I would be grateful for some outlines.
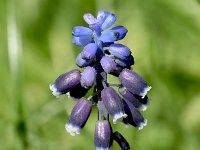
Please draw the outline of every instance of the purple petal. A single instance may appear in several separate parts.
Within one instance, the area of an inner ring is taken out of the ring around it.
[[[95,69],[92,67],[89,66],[85,68],[84,72],[82,72],[81,76],[81,80],[80,81],[82,86],[86,88],[87,89],[91,87],[95,81],[96,77],[96,73],[97,74]]]
[[[87,89],[81,86],[80,82],[76,87],[72,88],[68,94],[67,92],[68,97],[71,98],[75,99],[79,99],[84,96],[85,96],[89,89]]]
[[[116,68],[116,64],[113,59],[108,56],[103,56],[100,62],[102,67],[103,68],[105,72],[109,73],[113,72]]]
[[[118,143],[122,150],[130,150],[130,148],[129,144],[125,138],[117,131],[113,133],[113,139]]]

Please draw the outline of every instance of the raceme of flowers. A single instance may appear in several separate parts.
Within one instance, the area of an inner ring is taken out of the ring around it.
[[[76,63],[80,68],[84,68],[83,72],[77,69],[75,69],[60,75],[50,87],[50,88],[54,96],[59,96],[63,94],[67,94],[71,97],[78,99],[77,103],[72,110],[71,114],[65,126],[67,132],[68,132],[73,136],[80,134],[81,130],[87,122],[93,107],[97,107],[98,111],[98,120],[96,123],[94,134],[94,144],[97,150],[109,150],[112,144],[113,140],[115,140],[123,150],[130,149],[129,145],[125,138],[117,131],[113,131],[108,117],[111,116],[113,123],[122,122],[126,125],[130,125],[140,130],[147,124],[147,120],[141,115],[140,110],[145,110],[149,102],[147,95],[147,93],[151,88],[143,78],[133,70],[131,68],[134,63],[134,59],[129,48],[126,46],[117,42],[125,37],[128,31],[124,26],[118,26],[112,27],[116,20],[116,15],[106,11],[100,10],[98,13],[96,19],[91,13],[84,14],[83,18],[90,27],[76,26],[72,29],[73,38],[72,41],[76,46],[83,46],[83,50],[78,55],[76,59]],[[108,83],[107,78],[108,75],[114,76],[119,79],[120,84],[116,84]],[[92,87],[93,92],[88,98],[84,97]]]

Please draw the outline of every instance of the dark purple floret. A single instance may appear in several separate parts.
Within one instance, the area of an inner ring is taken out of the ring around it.
[[[53,94],[53,95],[58,96],[62,94],[64,94],[68,92],[73,88],[80,83],[80,81],[81,75],[79,70],[75,69],[76,70],[73,70],[69,72],[67,72],[59,76],[51,86],[50,84],[50,88]]]
[[[97,46],[95,43],[90,43],[86,45],[81,53],[82,58],[87,60],[91,60],[91,59],[95,58],[96,52],[98,47]]]
[[[112,44],[111,46],[110,44],[109,51],[110,53],[118,58],[124,60],[122,59],[126,59],[129,55],[130,56],[131,53],[129,48],[121,44]]]
[[[129,150],[130,148],[129,144],[125,138],[118,132],[117,131],[113,133],[113,139],[118,143],[122,150]]]
[[[137,108],[141,108],[143,111],[146,110],[147,107],[148,106],[139,101],[140,100],[136,98],[126,87],[121,87],[123,88],[119,88],[119,92],[123,97],[125,99],[130,102]]]
[[[131,93],[141,96],[143,98],[145,97],[147,93],[151,88],[143,78],[132,70],[126,69],[122,69],[124,70],[120,73],[119,78],[119,79],[123,86],[127,88]]]
[[[84,72],[82,72],[81,76],[81,80],[80,81],[82,86],[86,88],[87,89],[91,87],[95,81],[96,77],[96,73],[97,74],[95,69],[92,67],[89,66],[85,68]]]
[[[89,89],[87,89],[81,86],[80,82],[76,87],[72,88],[69,93],[67,93],[70,98],[79,99],[84,96],[85,96]]]
[[[66,125],[65,126],[65,127],[67,131],[68,132],[73,136],[78,135],[76,134],[80,134],[80,130],[84,127],[85,124],[88,119],[91,112],[92,107],[92,103],[84,98],[81,98],[77,103],[73,109]]]
[[[127,117],[127,116],[124,111],[124,107],[123,102],[119,96],[116,92],[112,87],[108,87],[104,88],[101,92],[101,97],[105,107],[108,113],[112,116],[114,124],[115,123],[117,123],[117,121],[122,120],[122,119]]]
[[[96,122],[94,137],[94,142],[96,149],[97,150],[109,150],[112,142],[112,138],[111,136],[112,132],[111,127],[108,121],[106,120],[100,120]]]
[[[100,62],[102,67],[106,73],[110,73],[114,71],[116,68],[116,64],[113,59],[108,56],[103,56]]]
[[[125,99],[123,102],[124,102],[124,105],[125,113],[129,116],[123,119],[123,120],[125,124],[129,124],[139,129],[139,130],[143,129],[144,125],[145,127],[147,123],[147,120],[143,118],[143,117],[139,111],[134,107],[132,103]]]

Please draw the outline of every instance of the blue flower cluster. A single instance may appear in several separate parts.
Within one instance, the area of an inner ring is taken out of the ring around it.
[[[87,121],[91,112],[93,106],[97,106],[98,110],[98,120],[96,123],[94,137],[94,143],[97,150],[109,150],[112,144],[113,140],[115,140],[123,150],[129,149],[129,144],[121,134],[117,131],[113,132],[109,120],[109,116],[111,116],[114,124],[120,121],[127,125],[132,125],[140,130],[147,124],[147,120],[143,118],[139,110],[145,110],[149,101],[147,95],[147,93],[151,88],[143,78],[130,68],[134,63],[134,59],[129,48],[122,44],[116,43],[125,37],[128,30],[122,26],[111,27],[116,21],[116,15],[102,10],[100,10],[96,19],[92,14],[86,13],[83,17],[85,21],[89,26],[89,28],[81,26],[77,26],[72,29],[73,38],[72,42],[78,46],[84,46],[83,51],[77,55],[76,63],[80,68],[86,67],[82,73],[77,69],[65,73],[59,76],[52,85],[50,85],[53,95],[58,96],[63,94],[67,94],[75,99],[79,99],[72,111],[68,121],[65,127],[67,131],[73,136],[80,134],[81,129],[83,128]],[[109,74],[118,78],[121,84],[112,84],[107,81],[107,77]],[[87,98],[84,97],[91,88],[93,89],[93,93]],[[118,88],[118,92],[113,88],[114,86]]]

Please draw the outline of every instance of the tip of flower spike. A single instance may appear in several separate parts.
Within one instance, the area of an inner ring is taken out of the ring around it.
[[[50,85],[49,86],[50,90],[51,90],[53,95],[57,97],[62,94],[62,93],[58,91],[58,90],[55,86],[54,84]]]
[[[110,148],[98,147],[96,147],[96,150],[110,150]]]
[[[116,124],[118,122],[123,120],[124,117],[125,119],[128,115],[124,113],[120,112],[120,113],[115,114],[113,118],[113,123]]]
[[[148,86],[144,88],[143,90],[144,91],[139,94],[141,97],[142,95],[142,99],[147,95],[148,91],[151,91],[149,90],[153,87],[150,86]]]
[[[68,133],[70,133],[71,136],[75,136],[80,134],[80,130],[82,130],[80,128],[71,124],[67,124],[66,123],[65,128]]]
[[[147,124],[147,119],[146,119],[137,126],[138,130],[142,130]]]

